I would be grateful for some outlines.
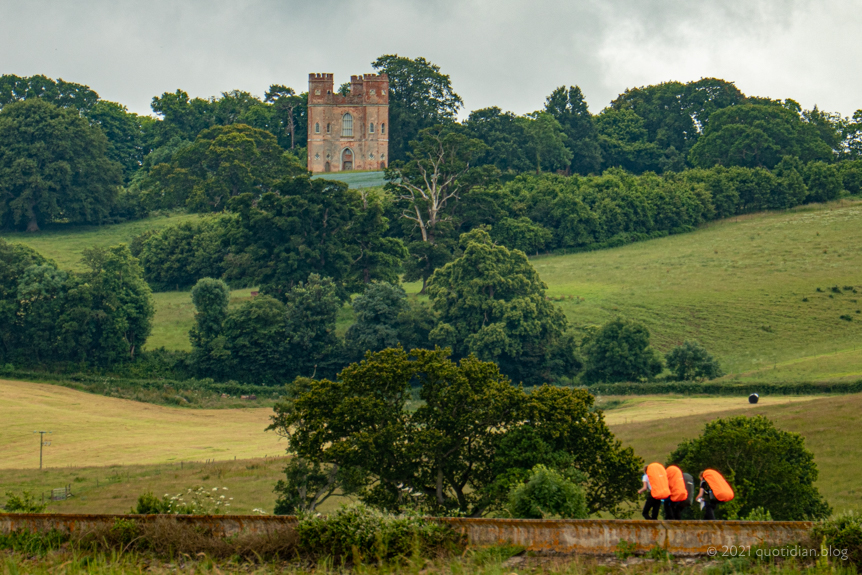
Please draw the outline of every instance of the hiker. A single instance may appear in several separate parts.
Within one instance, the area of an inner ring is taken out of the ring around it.
[[[706,469],[699,475],[701,482],[697,500],[702,502],[702,508],[704,511],[704,519],[709,520],[715,520],[715,510],[719,502],[730,502],[734,497],[734,493],[730,485],[718,471],[711,469]]]
[[[671,496],[665,500],[665,515],[666,519],[673,519],[677,520],[681,519],[682,509],[689,504],[689,493],[684,479],[682,470],[676,465],[667,466],[666,472]]]
[[[666,470],[660,463],[651,463],[644,468],[644,474],[642,478],[643,485],[638,494],[647,492],[647,499],[642,512],[644,519],[651,520],[657,520],[662,501],[670,496],[670,490],[668,486]]]

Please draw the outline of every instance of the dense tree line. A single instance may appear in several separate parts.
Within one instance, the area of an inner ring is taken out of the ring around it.
[[[154,311],[150,288],[143,280],[140,265],[125,246],[86,249],[81,263],[87,270],[80,273],[67,272],[24,245],[7,243],[0,238],[0,362],[22,365],[46,365],[62,363],[107,366],[134,360],[150,333]]]

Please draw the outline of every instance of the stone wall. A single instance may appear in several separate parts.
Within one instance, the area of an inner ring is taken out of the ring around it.
[[[637,552],[644,552],[658,545],[679,556],[706,556],[713,547],[720,555],[724,546],[779,546],[802,541],[812,526],[811,522],[671,521],[618,520],[520,520],[444,518],[438,520],[465,534],[471,547],[483,547],[502,544],[520,545],[531,551],[573,554],[612,555],[621,540],[633,543]],[[112,524],[118,518],[152,522],[159,516],[108,515],[13,514],[0,514],[0,533],[16,530],[44,531],[55,529],[74,533]],[[176,516],[176,520],[205,526],[224,536],[240,532],[261,533],[297,523],[296,517],[278,516],[229,516]]]

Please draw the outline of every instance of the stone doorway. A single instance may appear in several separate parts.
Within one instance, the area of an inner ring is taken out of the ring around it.
[[[353,152],[348,148],[343,151],[342,156],[342,171],[347,171],[353,169]]]

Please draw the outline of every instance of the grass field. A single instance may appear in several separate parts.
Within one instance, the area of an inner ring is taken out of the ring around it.
[[[129,244],[135,236],[150,230],[157,230],[186,221],[202,217],[195,214],[172,214],[114,225],[96,226],[55,226],[36,233],[17,232],[13,233],[7,232],[0,233],[0,237],[8,241],[26,244],[35,249],[45,256],[55,261],[62,269],[80,270],[79,261],[84,249],[96,246],[106,247],[124,243]]]
[[[4,398],[0,423],[0,491],[28,489],[42,491],[70,484],[82,496],[58,505],[75,511],[112,512],[126,511],[139,493],[148,490],[165,493],[219,480],[249,509],[274,502],[274,495],[268,494],[282,470],[271,459],[280,458],[286,445],[271,432],[264,432],[272,409],[194,410],[159,406],[90,394],[47,384],[0,381],[0,397]],[[756,405],[747,404],[746,398],[665,396],[603,397],[598,400],[615,435],[648,461],[663,461],[681,440],[698,435],[706,421],[725,415],[763,413],[783,429],[804,434],[821,470],[820,489],[836,509],[851,508],[862,509],[857,469],[862,457],[862,394],[836,397],[765,397]],[[50,446],[44,448],[45,471],[38,471],[39,441],[33,430],[51,430]]]
[[[804,402],[789,402],[784,399],[769,401],[765,397],[755,407],[745,403],[734,409],[650,421],[639,419],[637,409],[630,413],[630,418],[638,422],[627,424],[619,421],[619,415],[613,411],[608,412],[608,421],[613,432],[625,445],[629,445],[648,462],[656,461],[664,463],[668,455],[682,440],[695,437],[700,434],[706,422],[715,418],[741,414],[752,415],[757,413],[766,415],[782,430],[800,433],[805,439],[806,447],[813,452],[820,472],[817,486],[837,513],[847,508],[862,511],[862,484],[859,480],[860,461],[862,461],[862,394],[822,398]],[[652,408],[644,401],[640,411]]]
[[[44,462],[47,467],[124,465],[192,461],[239,459],[278,455],[284,453],[284,443],[272,432],[265,433],[272,410],[268,408],[217,410],[173,408],[85,393],[63,387],[44,384],[0,380],[0,395],[2,402],[0,409],[0,469],[39,467],[39,441],[33,430],[51,430],[51,446],[44,448]]]
[[[721,222],[689,233],[596,252],[535,258],[533,264],[549,287],[548,296],[567,298],[558,303],[575,326],[599,325],[617,316],[642,321],[652,332],[654,345],[663,352],[687,339],[696,339],[716,354],[729,377],[792,380],[862,377],[862,301],[862,219],[862,204],[854,203],[779,213],[762,214]]]
[[[575,327],[598,325],[618,316],[642,321],[652,330],[654,346],[663,352],[687,339],[697,339],[718,357],[729,379],[772,381],[830,380],[862,377],[862,204],[852,200],[821,206],[809,206],[786,212],[757,214],[717,222],[695,232],[589,253],[537,257],[531,261],[549,287],[548,295],[557,301]],[[136,234],[199,216],[172,216],[97,228],[56,229],[36,234],[7,234],[5,238],[29,244],[67,267],[74,265],[84,247],[129,241]],[[157,313],[148,348],[189,349],[188,331],[194,321],[189,292],[155,293]],[[338,332],[342,335],[352,321],[352,311],[348,305],[339,313]],[[250,298],[250,289],[233,291],[232,304]],[[405,286],[413,294],[420,288],[416,283]],[[367,173],[343,174],[366,177]]]

